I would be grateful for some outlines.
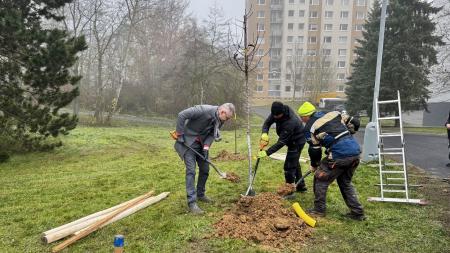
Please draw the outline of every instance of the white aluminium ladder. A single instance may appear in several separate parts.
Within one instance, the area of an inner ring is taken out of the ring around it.
[[[426,204],[425,200],[417,199],[411,199],[409,195],[409,190],[407,168],[405,153],[405,144],[403,132],[402,114],[400,98],[400,94],[397,90],[397,100],[376,101],[375,108],[377,117],[376,126],[377,124],[378,147],[379,172],[380,180],[380,187],[381,197],[370,197],[367,201],[394,202],[420,204]],[[388,104],[398,104],[398,115],[394,114],[394,116],[381,116],[380,111],[380,105],[385,105]],[[382,122],[388,120],[399,120],[399,130],[397,127],[395,132],[384,131]],[[396,143],[395,147],[387,147],[385,140],[389,138]],[[386,156],[395,157],[397,162],[385,161],[387,160]],[[393,196],[391,197],[386,197],[385,195]],[[401,143],[397,143],[399,139]]]

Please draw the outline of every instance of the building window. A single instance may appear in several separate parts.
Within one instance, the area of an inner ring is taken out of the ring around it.
[[[258,37],[257,40],[257,44],[261,45],[265,43],[265,39],[262,37]]]
[[[288,23],[288,30],[293,30],[293,25],[295,24],[291,23]]]
[[[304,23],[299,23],[298,26],[298,30],[304,30]]]
[[[329,61],[325,61],[323,65],[324,68],[330,68],[331,66],[331,62]]]
[[[362,19],[360,20],[365,19],[365,13],[363,12],[358,11],[357,13],[356,11],[356,18],[358,19]]]
[[[305,10],[299,10],[299,17],[305,17]]]
[[[295,16],[294,15],[294,10],[289,10],[288,12],[288,16],[291,17]]]
[[[328,92],[329,90],[329,89],[328,85],[326,85],[321,88],[321,92]]]
[[[325,11],[325,18],[332,18],[333,16],[333,11]]]
[[[316,50],[314,49],[308,49],[307,52],[307,56],[316,56]]]
[[[347,36],[339,36],[338,38],[338,42],[341,43],[346,43],[347,41]]]
[[[348,29],[348,24],[340,24],[340,31],[347,31]]]
[[[367,0],[356,0],[356,6],[366,6],[367,4]]]
[[[264,31],[265,29],[265,27],[263,23],[258,23],[257,26],[257,31]]]
[[[259,61],[257,65],[257,68],[263,68],[264,66],[264,62],[263,61]]]
[[[292,56],[293,50],[294,49],[287,49],[286,54],[288,56]]]
[[[265,12],[263,11],[258,11],[257,14],[257,18],[264,18],[265,16]]]
[[[295,0],[289,0],[289,4],[294,4],[295,2]]]
[[[263,92],[263,86],[261,85],[257,85],[256,90],[258,92]]]
[[[355,27],[355,31],[362,31],[363,29],[363,24],[356,24]]]
[[[304,36],[298,36],[297,39],[297,43],[304,43]]]
[[[331,31],[332,29],[332,24],[324,24],[324,30],[327,31]]]
[[[344,92],[345,90],[344,86],[345,87],[344,85],[338,85],[337,88],[337,92]]]
[[[345,68],[345,61],[338,61],[337,63],[337,67],[340,68]]]
[[[308,40],[308,43],[311,44],[316,44],[317,42],[317,37],[315,36],[310,36]]]
[[[297,49],[296,52],[297,56],[299,56],[303,55],[303,49]]]
[[[287,42],[289,43],[293,43],[293,36],[287,36]]]
[[[331,43],[332,39],[332,37],[330,36],[325,36],[323,40],[324,43]]]
[[[286,86],[285,89],[286,92],[290,92],[291,90],[291,86]]]
[[[323,55],[326,56],[330,56],[331,54],[331,49],[323,49],[322,52]]]
[[[334,0],[326,0],[326,5],[333,5],[334,4]]]
[[[348,18],[349,14],[349,12],[347,11],[341,11],[340,16],[340,18]]]
[[[299,0],[300,5],[301,4],[305,4],[306,2],[306,0]]]
[[[265,75],[261,74],[257,74],[256,79],[256,80],[261,81],[265,78],[262,77]]]
[[[318,12],[316,11],[310,11],[309,13],[309,17],[312,18],[318,18]]]
[[[349,4],[349,0],[341,0],[341,5],[344,6],[348,6]]]
[[[318,29],[318,25],[316,24],[309,24],[309,31],[317,31]]]
[[[306,62],[306,68],[315,68],[316,64],[316,62],[315,62],[310,61]]]
[[[291,80],[291,74],[286,74],[286,80]]]
[[[338,73],[337,75],[337,79],[338,81],[342,81],[345,80],[345,74],[343,73]]]
[[[286,69],[291,69],[292,67],[292,61],[287,61],[286,64]]]
[[[276,49],[272,48],[270,51],[270,56],[276,57],[280,56],[281,52],[281,49]]]
[[[260,5],[265,5],[265,0],[257,0],[257,4]]]
[[[258,49],[255,55],[258,56],[264,56],[264,50],[262,49]]]
[[[341,56],[346,56],[347,50],[345,49],[339,49],[338,51],[338,55]]]
[[[320,4],[320,0],[310,0],[310,5],[319,5]]]

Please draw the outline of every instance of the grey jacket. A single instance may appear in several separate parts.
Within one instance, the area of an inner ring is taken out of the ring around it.
[[[218,129],[223,125],[218,116],[218,106],[206,105],[196,105],[196,106],[185,109],[178,114],[176,129],[177,133],[183,134],[185,143],[186,145],[190,146],[198,139],[200,140],[201,144],[210,146],[214,140],[220,138]],[[174,147],[182,160],[184,159],[184,155],[187,149],[182,143],[176,142]]]

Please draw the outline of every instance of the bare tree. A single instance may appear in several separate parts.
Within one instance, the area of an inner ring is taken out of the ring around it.
[[[247,135],[248,156],[249,186],[252,180],[251,144],[250,110],[250,95],[249,74],[257,68],[258,64],[261,60],[263,56],[257,57],[256,55],[260,46],[260,39],[265,37],[259,31],[249,42],[248,29],[248,19],[252,14],[252,9],[249,10],[246,9],[244,14],[241,28],[242,32],[240,39],[236,41],[234,38],[239,36],[232,36],[231,28],[229,34],[229,45],[228,52],[230,60],[237,69],[244,73],[245,81],[244,85],[245,89],[245,99],[247,123],[246,125],[247,129],[246,137]]]

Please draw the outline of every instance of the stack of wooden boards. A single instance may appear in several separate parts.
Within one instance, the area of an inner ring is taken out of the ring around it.
[[[107,225],[130,215],[138,211],[162,200],[168,196],[170,192],[164,192],[156,196],[153,196],[154,192],[152,191],[145,194],[105,210],[100,211],[53,229],[47,231],[42,234],[42,240],[46,243],[51,243],[70,235],[74,235],[62,243],[52,248],[52,252],[58,252],[80,239],[101,228]]]

